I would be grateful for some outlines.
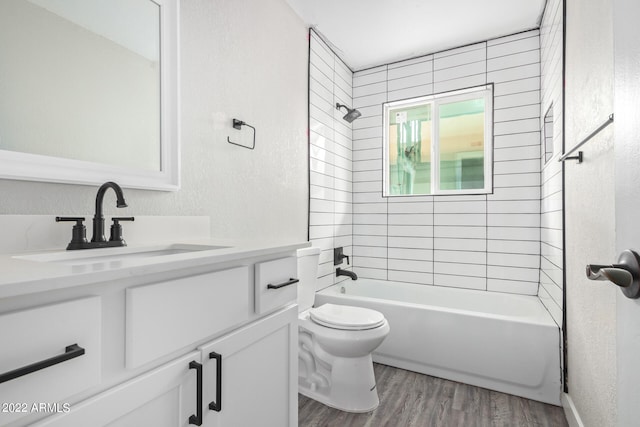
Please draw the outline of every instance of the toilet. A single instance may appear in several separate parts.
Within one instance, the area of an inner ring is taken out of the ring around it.
[[[329,304],[314,307],[317,274],[320,249],[312,247],[298,250],[298,276],[300,280],[298,285],[299,325],[298,353],[299,359],[298,389],[301,394],[334,408],[349,412],[367,412],[376,408],[379,403],[375,380],[371,353],[381,344],[389,332],[389,325],[382,313],[367,308]]]

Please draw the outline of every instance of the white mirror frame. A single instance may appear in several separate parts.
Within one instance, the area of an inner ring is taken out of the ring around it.
[[[180,187],[179,107],[179,0],[152,0],[160,6],[160,37],[161,135],[160,171],[144,171],[86,161],[68,159],[4,150],[0,150],[0,178],[18,180],[91,185],[101,184],[108,181],[116,181],[121,187],[169,191],[177,191]]]

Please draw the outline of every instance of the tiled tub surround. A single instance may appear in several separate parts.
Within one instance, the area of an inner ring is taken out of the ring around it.
[[[313,246],[321,248],[318,282],[318,289],[323,288],[348,278],[335,276],[335,267],[333,263],[333,247],[344,247],[344,253],[352,256],[352,126],[342,119],[345,111],[335,109],[336,102],[352,106],[352,72],[328,47],[315,32],[310,31],[309,103],[310,116],[310,240]],[[351,269],[344,261],[340,268]]]
[[[353,123],[353,263],[359,277],[424,284],[536,295],[540,278],[541,194],[540,177],[540,40],[538,29],[354,73],[353,82],[353,104],[363,115]],[[479,85],[494,82],[494,190],[492,194],[468,196],[440,196],[382,197],[382,103]]]
[[[540,31],[541,57],[541,115],[543,119],[549,108],[553,105],[553,130],[552,134],[553,152],[552,158],[545,163],[542,155],[541,178],[541,256],[539,297],[558,325],[562,325],[563,295],[563,176],[562,172],[563,164],[557,161],[563,151],[563,83],[563,9],[561,0],[551,0],[547,4]]]

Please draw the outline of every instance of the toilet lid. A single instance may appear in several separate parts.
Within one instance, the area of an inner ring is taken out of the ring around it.
[[[385,321],[383,314],[375,310],[359,307],[330,304],[325,304],[310,310],[310,316],[311,320],[320,325],[336,329],[349,330],[357,330],[372,329],[381,326]]]

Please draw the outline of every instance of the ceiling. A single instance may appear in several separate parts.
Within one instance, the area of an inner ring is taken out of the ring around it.
[[[539,27],[546,0],[286,0],[308,26],[313,27],[353,71],[393,62]]]

